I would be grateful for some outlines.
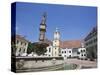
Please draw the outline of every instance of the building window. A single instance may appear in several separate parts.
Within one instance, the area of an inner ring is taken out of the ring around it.
[[[55,49],[56,49],[56,48],[55,47]]]
[[[18,48],[16,45],[15,49],[17,50]]]
[[[86,54],[83,55],[86,56]]]
[[[26,42],[25,45],[26,47]]]
[[[62,52],[63,54],[63,51]]]
[[[61,56],[61,55],[62,54],[58,55]]]
[[[66,54],[66,51],[65,52]]]
[[[19,51],[20,53],[21,51],[21,47]]]
[[[21,41],[21,46],[23,44]]]
[[[84,50],[83,50],[84,52],[86,51]]]
[[[66,55],[63,56],[66,57]]]
[[[68,56],[71,57],[71,55]]]
[[[82,49],[81,52],[83,52]]]
[[[51,52],[51,48],[49,48],[49,52]]]
[[[83,56],[83,55],[84,54],[80,55]]]
[[[49,56],[50,56],[50,55],[49,54]]]
[[[71,53],[71,51],[68,52]]]
[[[61,51],[59,49],[59,53],[61,53]]]
[[[25,54],[25,49],[23,51]]]
[[[80,52],[77,52],[77,54],[80,54]]]

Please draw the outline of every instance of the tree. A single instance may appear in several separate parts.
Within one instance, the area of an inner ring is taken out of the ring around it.
[[[33,43],[34,52],[38,54],[40,57],[40,55],[44,55],[44,53],[48,50],[45,48],[49,45],[46,43],[41,43],[35,42],[37,43]]]
[[[34,52],[33,44],[30,42],[29,41],[27,52],[29,54],[32,52]]]
[[[27,52],[29,55],[32,51],[33,52],[40,56],[41,55],[45,55],[43,54],[47,51],[46,47],[49,45],[46,43],[42,43],[36,42],[34,43],[29,43]]]

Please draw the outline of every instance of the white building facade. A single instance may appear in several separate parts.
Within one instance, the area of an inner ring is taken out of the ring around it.
[[[86,49],[82,44],[82,47],[78,48],[64,48],[66,49],[61,48],[61,55],[62,55],[64,59],[71,58],[77,58],[82,59],[86,59],[87,55],[86,53]]]
[[[53,55],[53,52],[52,47],[53,49],[52,45],[49,45],[47,48],[47,53],[46,51],[45,56],[50,57],[54,56]]]
[[[86,48],[85,48],[83,43],[82,42],[82,47],[78,49],[78,58],[81,59],[86,59],[87,57]]]
[[[20,36],[21,35],[17,35],[16,38],[16,51],[15,55],[18,56],[26,56],[27,54],[28,42],[25,38]]]
[[[78,48],[72,48],[72,58],[78,58]]]
[[[72,49],[64,48],[66,49],[61,49],[61,54],[63,58],[64,56],[64,59],[71,58],[72,56]]]
[[[67,46],[63,48],[60,46],[60,41],[61,43],[60,38],[60,33],[56,27],[56,31],[54,33],[54,38],[52,42],[52,44],[50,44],[47,48],[47,53],[46,51],[45,56],[50,57],[59,57],[60,56],[64,58],[64,59],[71,58],[76,58],[85,59],[86,57],[86,48],[84,48],[83,44],[79,43],[81,44],[77,47],[72,46],[74,47],[71,46],[70,48],[67,48]],[[72,43],[68,43],[71,45],[72,45]],[[64,45],[66,45],[65,43]],[[76,43],[75,42],[75,44],[76,44]]]
[[[52,57],[58,57],[60,54],[60,33],[56,27],[56,31],[54,33],[54,38],[51,46],[51,43],[47,48],[47,53],[46,51],[45,56]]]

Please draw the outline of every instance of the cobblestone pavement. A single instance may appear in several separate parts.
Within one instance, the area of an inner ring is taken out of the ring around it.
[[[97,62],[95,61],[84,60],[74,59],[66,59],[66,63],[71,64],[76,64],[80,66],[78,67],[79,69],[82,68],[96,68],[97,66]]]

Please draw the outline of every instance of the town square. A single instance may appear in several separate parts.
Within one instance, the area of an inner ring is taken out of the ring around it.
[[[97,43],[97,9],[96,7],[80,6],[63,5],[49,4],[29,3],[19,2],[14,2],[16,3],[12,3],[12,15],[12,22],[11,34],[12,32],[11,41],[11,50],[12,48],[11,61],[12,71],[17,72],[28,72],[47,71],[52,71],[65,70],[69,70],[84,69],[97,68]]]

